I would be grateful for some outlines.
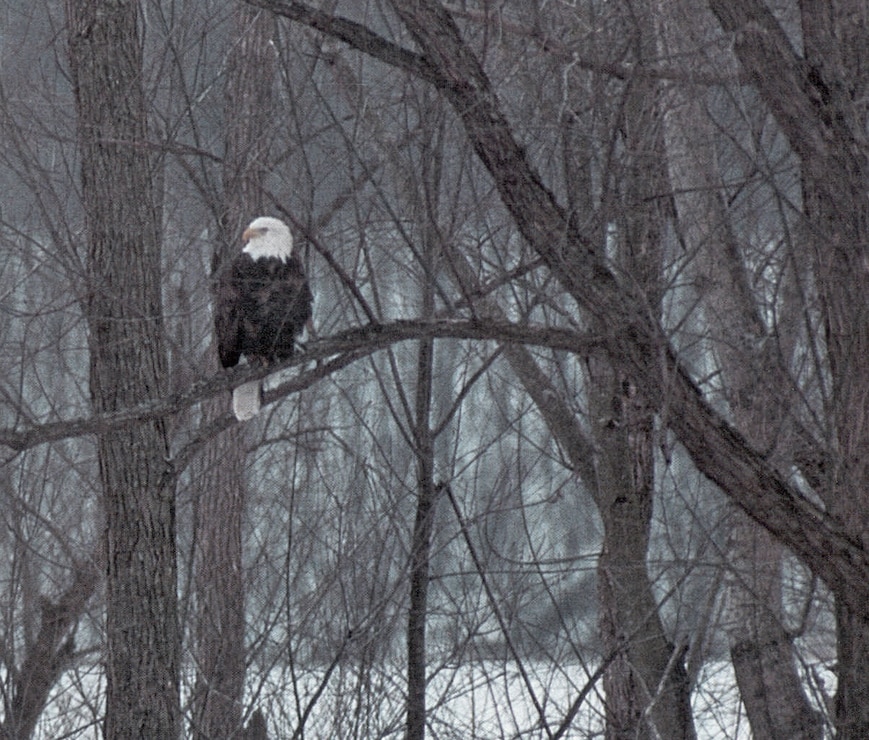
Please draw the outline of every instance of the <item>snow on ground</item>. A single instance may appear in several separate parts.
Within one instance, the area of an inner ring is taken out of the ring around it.
[[[431,677],[427,699],[430,722],[428,736],[434,740],[538,740],[556,732],[568,709],[587,683],[587,670],[576,664],[554,669],[551,663],[529,661],[524,664],[525,675],[514,664],[495,661],[444,667]],[[250,686],[247,701],[265,711],[272,738],[291,738],[304,717],[304,737],[348,740],[399,737],[403,732],[403,677],[401,671],[378,671],[375,667],[346,665],[334,670],[323,688],[324,670],[297,673],[294,680],[288,670],[274,670]],[[97,667],[68,673],[54,693],[34,736],[40,740],[98,739],[103,682]],[[751,740],[751,735],[738,697],[731,665],[724,661],[705,666],[692,699],[698,740]],[[602,701],[599,684],[592,689],[563,737],[569,740],[590,740],[603,737]],[[544,729],[542,716],[548,724],[549,732]],[[828,686],[833,684],[831,676],[826,675]]]

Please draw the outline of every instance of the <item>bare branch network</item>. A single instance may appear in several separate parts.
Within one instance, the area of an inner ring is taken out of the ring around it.
[[[413,340],[440,338],[491,341],[507,344],[523,344],[576,353],[585,354],[603,346],[604,338],[576,330],[540,325],[476,319],[466,320],[440,319],[431,321],[410,319],[384,323],[374,323],[349,329],[334,335],[306,343],[305,349],[286,361],[269,367],[241,367],[232,372],[220,372],[196,382],[185,390],[116,412],[99,414],[84,418],[33,424],[27,427],[0,430],[0,444],[18,453],[49,442],[118,429],[133,423],[175,414],[250,380],[262,379],[275,373],[295,367],[314,365],[265,393],[264,403],[270,404],[306,389],[318,381],[358,360],[398,343]],[[233,424],[232,414],[228,411],[217,421],[220,429]]]
[[[104,737],[384,736],[423,740],[439,727],[456,736],[526,735],[694,738],[744,733],[800,740],[869,739],[869,404],[869,236],[867,3],[755,0],[458,3],[453,0],[236,0],[123,3],[72,0],[31,5],[6,19],[16,50],[0,71],[0,176],[5,186],[0,274],[0,350],[6,356],[0,438],[6,552],[1,737],[58,736],[100,724]],[[318,334],[265,360],[219,370],[213,352],[221,269],[238,257],[243,226],[257,215],[279,216],[298,241],[293,250],[316,289]],[[247,389],[251,406],[269,405],[259,424],[239,424],[229,397]]]

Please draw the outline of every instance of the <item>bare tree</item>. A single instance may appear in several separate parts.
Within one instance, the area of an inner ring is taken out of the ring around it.
[[[715,134],[702,102],[703,90],[672,84],[664,119],[669,163],[681,233],[687,249],[700,253],[693,263],[700,294],[717,347],[716,353],[734,420],[759,449],[773,450],[784,461],[793,460],[791,421],[787,417],[797,399],[788,399],[788,388],[796,387],[788,368],[792,366],[799,324],[800,306],[794,302],[795,254],[787,261],[777,279],[786,298],[778,312],[775,337],[769,335],[762,301],[752,289],[752,277],[722,193],[708,186],[727,179],[718,171],[714,151],[705,145]],[[769,534],[741,514],[735,518],[728,559],[735,571],[730,591],[732,660],[742,696],[755,736],[777,738],[818,738],[823,733],[820,714],[813,709],[801,689],[792,642],[785,625],[782,590],[783,549]],[[660,44],[665,57],[674,59],[695,49],[712,19],[709,14],[673,4],[659,4]],[[718,58],[719,67],[735,69],[735,60]]]
[[[90,385],[94,413],[113,412],[158,398],[165,393],[167,379],[160,280],[161,234],[159,195],[155,188],[156,162],[143,145],[149,133],[143,87],[138,3],[105,4],[100,2],[71,0],[67,5],[69,55],[75,93],[81,166],[81,186],[86,225]],[[165,420],[159,417],[97,435],[105,523],[106,597],[106,708],[104,734],[111,739],[141,736],[175,738],[180,732],[179,679],[180,639],[177,618],[177,573],[175,543],[174,474],[170,465]]]
[[[408,676],[406,740],[423,740],[426,729],[426,694],[428,661],[426,651],[427,612],[433,528],[437,498],[437,487],[434,479],[435,433],[432,427],[432,405],[435,343],[431,340],[422,340],[418,348],[412,426],[412,437],[417,469],[417,501],[411,545],[410,587],[407,633]],[[439,214],[440,172],[443,164],[442,131],[436,124],[423,127],[421,192],[417,194],[418,220],[421,226],[421,271],[422,277],[420,316],[432,318],[435,308],[435,277],[439,254],[438,224]],[[425,112],[436,120],[443,120],[433,105]]]
[[[366,737],[447,729],[454,734],[606,733],[610,736],[689,737],[701,726],[707,669],[736,672],[715,698],[735,708],[737,684],[756,735],[817,738],[828,719],[843,738],[865,735],[865,680],[858,673],[866,642],[865,441],[865,203],[864,10],[857,2],[707,2],[700,17],[642,0],[603,3],[300,2],[279,0],[99,4],[69,0],[69,58],[77,101],[77,130],[62,117],[66,68],[51,57],[51,23],[37,23],[25,46],[59,82],[19,93],[3,47],[0,172],[25,185],[28,214],[4,202],[1,237],[15,246],[13,268],[0,267],[0,350],[11,359],[0,378],[5,512],[2,623],[6,730],[27,732],[48,700],[50,733],[64,732],[54,712],[73,694],[92,723],[102,713],[97,621],[81,620],[89,592],[100,593],[90,559],[89,522],[102,517],[85,503],[72,518],[58,514],[72,489],[101,490],[107,526],[106,735],[173,737],[183,721],[202,736],[285,734]],[[267,373],[255,368],[215,371],[208,358],[208,272],[253,212],[275,211],[291,224],[315,287],[318,332],[293,359],[268,369],[263,417],[242,434],[225,408],[227,389]],[[181,616],[176,618],[173,495],[180,476]],[[189,642],[191,702],[179,709],[180,634]],[[829,718],[822,684],[830,664],[838,666],[838,710]],[[78,231],[73,183],[80,183],[86,229]],[[77,487],[66,484],[64,464],[75,467]],[[274,25],[269,10],[294,21]]]
[[[67,669],[76,649],[74,629],[88,601],[94,593],[99,576],[95,562],[79,564],[74,580],[55,602],[45,598],[41,599],[39,629],[28,648],[25,659],[18,668],[12,694],[6,706],[6,714],[0,728],[0,736],[11,739],[31,737],[50,693],[63,671]]]
[[[262,2],[278,12],[335,35],[390,64],[399,65],[437,86],[451,103],[481,161],[486,166],[518,228],[577,302],[618,328],[607,347],[612,357],[646,391],[654,408],[666,404],[666,420],[702,472],[722,487],[734,500],[800,556],[831,587],[839,603],[840,652],[858,656],[865,600],[866,559],[860,537],[853,493],[827,499],[828,509],[822,512],[709,404],[646,308],[643,294],[617,278],[590,248],[589,241],[537,175],[504,114],[487,75],[447,10],[441,4],[423,1],[393,6],[421,53],[398,47],[363,27],[298,3]],[[848,460],[866,459],[855,451],[865,444],[865,433],[843,409],[862,408],[860,389],[866,386],[854,363],[865,340],[860,317],[866,272],[859,252],[862,205],[850,206],[865,176],[860,139],[852,125],[861,115],[852,106],[831,114],[829,105],[846,105],[843,96],[832,92],[864,84],[859,74],[856,83],[825,81],[817,69],[802,63],[774,16],[759,2],[711,4],[726,32],[742,32],[736,53],[803,162],[820,234],[835,236],[829,259],[818,262],[830,355],[830,396],[838,443],[853,451]],[[859,702],[861,679],[848,670],[852,658],[845,658],[839,680],[840,732],[843,737],[858,736],[865,729]],[[853,73],[856,56],[853,34],[843,34],[842,69]],[[833,179],[825,165],[831,152],[827,129],[839,131],[834,158],[841,169]],[[859,464],[847,475],[850,492],[864,490]],[[854,464],[841,462],[819,463],[822,471],[851,471]],[[835,22],[841,23],[855,11],[841,8]]]
[[[193,706],[193,732],[198,738],[236,737],[241,726],[246,663],[245,596],[242,531],[246,498],[245,462],[246,452],[244,425],[235,425],[206,445],[197,464],[196,577],[197,629],[196,663],[198,670]],[[223,197],[212,264],[216,274],[233,259],[244,223],[264,212],[263,177],[268,165],[274,115],[273,93],[276,59],[272,46],[275,22],[269,15],[241,6],[235,12],[227,62],[225,119],[226,139],[222,170]],[[226,413],[226,398],[219,396],[206,404],[206,419],[217,419]],[[212,343],[207,354],[209,369],[217,366],[215,348]]]
[[[607,738],[657,737],[695,738],[690,706],[690,685],[684,661],[688,645],[675,645],[667,635],[645,563],[648,554],[656,479],[654,447],[655,412],[642,387],[603,352],[589,357],[589,415],[598,458],[596,497],[604,527],[604,542],[598,569],[601,594],[601,631],[607,654],[618,654],[603,679],[607,690]],[[669,207],[660,109],[655,81],[644,79],[632,80],[625,94],[622,128],[626,153],[622,166],[615,168],[613,190],[619,200],[615,219],[618,226],[616,263],[645,296],[649,312],[660,317],[664,242]],[[649,5],[634,6],[636,26],[627,24],[628,32],[635,34],[634,53],[637,67],[642,70],[655,57]],[[650,354],[645,364],[655,362]]]
[[[797,53],[796,46],[767,6],[759,2],[743,2],[730,6],[712,0],[709,4],[724,30],[738,38],[733,50],[799,160],[802,185],[801,248],[796,259],[807,259],[816,285],[820,322],[810,328],[809,342],[823,342],[826,349],[822,374],[824,428],[812,431],[811,451],[796,451],[796,459],[816,458],[811,480],[826,509],[856,541],[866,547],[865,508],[869,474],[865,454],[869,446],[869,424],[861,412],[869,392],[869,369],[865,360],[869,339],[865,296],[869,281],[866,250],[867,206],[861,194],[869,176],[865,130],[866,106],[856,103],[869,87],[865,44],[856,37],[868,22],[866,7],[856,3],[837,3],[823,9],[811,3],[799,3],[803,55]],[[859,737],[869,732],[869,719],[865,699],[869,693],[864,672],[854,664],[855,657],[866,653],[868,640],[865,614],[834,586],[838,632],[837,737]]]

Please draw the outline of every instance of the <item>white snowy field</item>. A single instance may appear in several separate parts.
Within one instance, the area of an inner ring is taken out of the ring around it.
[[[433,740],[537,740],[555,735],[570,707],[586,685],[586,670],[576,664],[555,670],[550,663],[528,661],[524,666],[525,676],[514,664],[495,661],[444,667],[431,678],[428,693],[429,737]],[[293,678],[288,671],[274,670],[249,687],[248,702],[266,713],[271,738],[303,737],[346,740],[400,737],[403,731],[403,675],[399,672],[389,674],[372,667],[344,666],[334,670],[323,687],[324,671],[300,672]],[[34,736],[41,740],[98,739],[102,692],[99,670],[69,672],[55,691]],[[739,701],[732,670],[728,662],[708,664],[703,670],[692,698],[698,740],[750,740],[751,735]],[[602,698],[598,686],[593,687],[562,737],[571,740],[589,740],[603,737]],[[814,699],[818,700],[815,676],[808,688]],[[833,676],[825,673],[826,691],[832,690]]]

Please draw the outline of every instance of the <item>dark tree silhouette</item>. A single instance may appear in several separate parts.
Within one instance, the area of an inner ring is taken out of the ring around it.
[[[138,3],[105,3],[94,0],[72,0],[67,4],[70,60],[76,103],[87,248],[87,315],[91,369],[90,384],[94,413],[114,412],[164,396],[167,385],[161,294],[161,227],[153,159],[142,145],[147,139],[147,118],[143,88]],[[159,416],[98,434],[98,447],[102,502],[105,514],[106,606],[106,710],[104,731],[106,738],[178,737],[180,728],[179,664],[180,646],[177,610],[174,475],[170,468],[165,421]]]

